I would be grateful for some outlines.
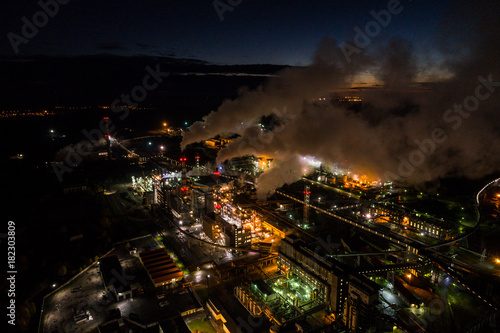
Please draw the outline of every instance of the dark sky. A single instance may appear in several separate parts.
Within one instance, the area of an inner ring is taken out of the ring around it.
[[[388,1],[354,1],[316,0],[305,1],[263,0],[221,0],[222,3],[240,3],[230,11],[225,11],[222,22],[213,5],[213,0],[155,0],[87,0],[73,0],[64,5],[59,5],[59,12],[47,22],[27,44],[20,44],[17,56],[46,55],[85,55],[107,53],[122,55],[158,55],[200,59],[223,64],[246,63],[309,64],[317,44],[323,37],[328,36],[340,41],[354,38],[354,26],[364,29],[365,24],[373,19],[369,11],[379,11],[387,8]],[[450,1],[421,1],[401,0],[402,12],[393,16],[390,23],[376,38],[381,40],[400,35],[414,43],[417,55],[428,53],[429,46],[433,44],[440,18]],[[8,0],[2,3],[0,22],[2,41],[0,45],[0,54],[5,57],[16,56],[8,37],[9,32],[22,35],[22,17],[27,17],[32,23],[34,14],[42,9],[35,0]]]

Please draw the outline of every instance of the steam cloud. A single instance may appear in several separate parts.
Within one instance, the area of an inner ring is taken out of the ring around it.
[[[347,63],[337,41],[326,38],[320,43],[309,67],[286,69],[254,91],[242,91],[238,99],[225,101],[220,107],[192,126],[184,135],[182,147],[225,133],[236,133],[241,135],[218,154],[218,162],[237,156],[249,154],[270,156],[274,158],[271,168],[264,172],[257,180],[258,196],[264,197],[275,188],[299,179],[307,167],[302,156],[313,156],[327,166],[337,163],[348,165],[353,172],[380,178],[396,178],[415,183],[452,175],[457,176],[480,177],[500,170],[500,107],[500,83],[484,84],[484,80],[500,81],[499,22],[495,16],[500,10],[499,1],[482,1],[480,6],[477,2],[453,3],[440,25],[441,33],[429,53],[439,55],[433,59],[417,58],[413,47],[409,41],[399,38],[379,42],[373,41],[370,46],[352,57],[352,61]],[[318,98],[333,93],[362,96],[364,106],[361,111],[353,112],[335,103],[317,102]],[[381,85],[377,87],[352,90],[357,84],[357,76],[370,71]],[[271,132],[262,131],[256,124],[262,116],[273,114],[282,120]],[[481,94],[490,94],[487,98],[478,99],[478,89]],[[421,77],[429,78],[424,82],[416,82]],[[441,129],[438,136],[435,129]]]

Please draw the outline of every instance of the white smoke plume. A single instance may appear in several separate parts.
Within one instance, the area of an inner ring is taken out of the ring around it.
[[[247,154],[272,156],[274,160],[271,168],[262,174],[257,181],[258,194],[263,198],[275,188],[299,179],[307,166],[300,156],[313,156],[327,165],[340,162],[346,164],[357,173],[379,178],[401,179],[410,182],[421,182],[452,175],[457,176],[480,177],[500,170],[500,82],[500,47],[500,25],[494,13],[499,13],[499,1],[483,1],[481,7],[477,3],[461,2],[452,4],[448,16],[442,19],[441,35],[432,51],[439,55],[439,62],[417,60],[412,43],[400,38],[394,38],[386,42],[371,45],[359,54],[353,55],[350,63],[346,62],[338,43],[327,37],[320,43],[310,66],[303,68],[288,68],[254,91],[242,91],[238,99],[225,101],[220,107],[192,126],[184,135],[181,147],[225,133],[236,133],[241,135],[218,154],[218,161]],[[333,92],[363,97],[364,108],[356,113],[333,103],[320,103],[316,100]],[[381,84],[377,87],[353,90],[359,76],[369,70]],[[272,131],[266,132],[256,125],[262,116],[271,114],[278,116],[283,121]],[[424,83],[416,81],[422,77],[433,78]]]

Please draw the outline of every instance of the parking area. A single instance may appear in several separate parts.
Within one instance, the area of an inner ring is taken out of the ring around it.
[[[176,311],[175,307],[170,307],[157,297],[157,291],[151,282],[138,257],[138,252],[151,248],[152,244],[157,244],[155,239],[150,236],[117,244],[108,256],[116,255],[124,271],[124,275],[115,277],[125,286],[129,285],[132,290],[132,298],[116,302],[112,294],[106,292],[99,270],[99,263],[94,263],[46,298],[43,309],[41,327],[43,332],[88,332],[97,331],[97,327],[117,317],[130,318],[130,314],[141,322],[150,322],[159,321],[168,316],[172,308]],[[137,251],[131,250],[137,247]],[[120,309],[119,313],[114,309]]]

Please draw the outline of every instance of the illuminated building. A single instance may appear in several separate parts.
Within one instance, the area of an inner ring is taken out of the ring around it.
[[[221,231],[222,231],[220,223],[216,223],[216,217],[214,213],[210,213],[203,217],[203,230],[208,238],[215,242],[219,240],[221,237]]]
[[[277,262],[278,270],[288,277],[296,276],[314,292],[314,298],[324,302],[332,312],[339,314],[346,314],[346,305],[349,311],[347,315],[356,314],[356,318],[351,320],[359,326],[361,323],[370,322],[371,314],[368,308],[376,302],[379,288],[376,284],[363,276],[356,273],[353,268],[332,258],[325,259],[322,255],[325,250],[317,243],[307,244],[298,237],[291,235],[282,240]]]
[[[366,330],[375,325],[374,307],[378,302],[378,296],[379,286],[374,282],[368,279],[351,276],[349,280],[347,302],[345,302],[343,316],[343,321],[349,330],[356,332],[366,332]]]
[[[373,218],[374,222],[381,223],[393,223],[412,231],[419,233],[423,233],[428,236],[440,239],[449,239],[451,230],[444,221],[424,215],[425,214],[412,211],[403,207],[392,203],[384,202],[385,203],[373,204],[368,208],[368,212]]]
[[[248,155],[242,156],[232,158],[226,162],[226,169],[241,172],[246,172],[254,175],[260,172],[260,167],[258,158],[252,155]]]
[[[342,97],[338,97],[336,100],[339,102],[360,102],[363,100],[359,97],[353,96],[346,96]]]
[[[327,304],[332,312],[341,313],[343,301],[345,301],[347,285],[346,281],[347,275],[347,267],[339,263],[338,267],[327,261],[306,246],[306,243],[294,235],[290,235],[281,241],[281,248],[279,252],[277,262],[278,268],[283,274],[297,276],[305,283],[309,285],[313,290],[317,290],[317,297]]]
[[[272,222],[262,221],[261,223],[262,229],[269,231],[273,234],[278,236],[283,239],[288,235],[292,233],[294,229],[290,229],[284,226],[278,227],[280,226],[275,226]]]
[[[209,148],[217,149],[221,149],[222,148],[232,141],[232,139],[226,138],[214,138],[212,139],[206,140],[204,141],[205,145]]]
[[[237,228],[236,226],[223,221],[223,233],[221,233],[221,236],[224,241],[224,246],[239,247],[250,246],[252,237],[251,232],[248,231],[241,228]]]
[[[256,158],[255,164],[258,169],[263,170],[270,168],[272,160],[273,160],[272,158],[264,156],[260,156]]]

